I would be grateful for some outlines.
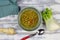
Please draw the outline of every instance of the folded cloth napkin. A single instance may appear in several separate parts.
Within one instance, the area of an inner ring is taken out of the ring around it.
[[[0,0],[0,18],[3,17],[10,15],[13,15],[18,14],[19,9],[18,11],[18,9],[17,0]]]

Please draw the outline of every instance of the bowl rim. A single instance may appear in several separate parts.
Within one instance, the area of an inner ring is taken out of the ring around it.
[[[19,28],[20,26],[23,30],[30,31],[36,30],[42,23],[42,18],[41,14],[36,8],[32,7],[26,7],[22,9],[18,14],[18,22]],[[38,18],[38,22],[35,27],[36,28],[34,28],[31,30],[26,29],[22,27],[23,25],[19,22],[20,20],[20,16],[22,15],[22,11],[23,11],[27,9],[32,9],[37,12]]]

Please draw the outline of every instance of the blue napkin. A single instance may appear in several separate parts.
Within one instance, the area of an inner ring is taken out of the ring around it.
[[[10,15],[17,15],[19,10],[18,9],[17,1],[15,0],[0,0],[0,18],[3,17]]]

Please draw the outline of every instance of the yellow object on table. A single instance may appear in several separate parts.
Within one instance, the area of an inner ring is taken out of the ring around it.
[[[11,35],[16,33],[15,30],[16,29],[10,28],[0,28],[0,33],[3,33]]]

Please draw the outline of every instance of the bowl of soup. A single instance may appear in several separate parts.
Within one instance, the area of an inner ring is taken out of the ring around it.
[[[32,31],[38,28],[41,23],[41,15],[39,11],[35,8],[31,7],[27,7],[23,9],[19,12],[18,17],[18,23],[21,28],[28,31]]]

